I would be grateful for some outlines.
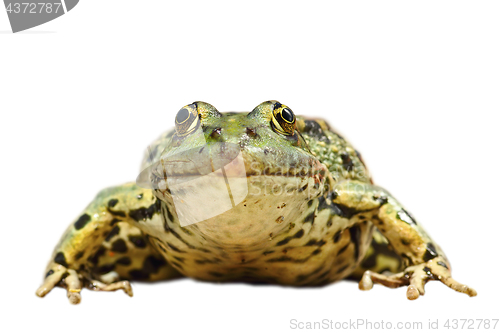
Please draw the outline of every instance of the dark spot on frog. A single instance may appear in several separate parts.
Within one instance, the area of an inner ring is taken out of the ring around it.
[[[426,249],[423,259],[425,260],[423,261],[428,261],[438,256],[437,251],[435,247],[432,243],[428,243]]]
[[[110,223],[111,227],[112,226],[118,222],[121,222],[121,220],[114,218]]]
[[[46,278],[54,273],[54,270],[50,269],[52,270],[49,270],[46,274],[45,278]]]
[[[111,249],[116,252],[123,253],[127,252],[128,249],[124,240],[122,239],[117,239],[116,241],[112,243],[112,245]]]
[[[136,269],[129,271],[130,276],[134,279],[140,280],[149,279],[150,275],[158,272],[161,267],[166,265],[166,261],[162,258],[151,255],[147,257],[144,261],[143,266],[140,270]],[[175,266],[181,267],[176,263],[172,261],[172,265],[176,264]]]
[[[341,255],[342,253],[346,251],[350,244],[351,243],[348,243],[340,249],[337,254],[337,255]]]
[[[311,246],[316,244],[317,240],[316,239],[312,239],[307,243],[306,242],[305,246]]]
[[[90,262],[95,265],[97,264],[99,257],[103,255],[106,251],[106,248],[102,246],[101,245],[94,255],[89,258],[89,262]]]
[[[125,266],[129,266],[131,263],[131,259],[128,257],[123,257],[119,259],[114,263]]]
[[[355,260],[359,259],[360,253],[359,248],[361,241],[361,231],[360,227],[356,225],[357,226],[354,226],[349,229],[351,241],[354,245],[354,252]]]
[[[323,267],[321,266],[319,267],[310,273],[306,274],[301,274],[296,277],[296,282],[303,282],[309,278],[320,272]]]
[[[338,197],[338,193],[334,190],[330,192],[330,197],[332,201],[336,199]]]
[[[294,261],[294,259],[290,257],[285,256],[281,256],[283,257],[275,258],[267,260],[267,262],[289,262]]]
[[[447,265],[442,261],[438,261],[437,264],[447,269],[449,269]]]
[[[317,280],[321,281],[322,280],[330,274],[330,271],[325,271],[325,272],[318,276],[317,279]],[[322,285],[324,283],[318,283],[318,285]]]
[[[311,223],[312,226],[314,224],[315,216],[316,218],[315,211],[313,211],[305,218],[303,223],[305,224],[307,223]]]
[[[153,150],[150,150],[149,153],[149,162],[153,162],[154,158],[154,155],[155,157],[158,151],[158,145],[157,145],[155,146],[154,146]]]
[[[82,229],[91,219],[90,215],[86,214],[84,214],[79,217],[79,218],[74,224],[75,229],[78,230]]]
[[[119,226],[114,226],[114,227],[109,233],[106,237],[105,241],[109,241],[108,242],[115,236],[119,234],[120,230]]]
[[[152,218],[154,214],[160,212],[161,206],[161,202],[160,200],[156,200],[153,204],[146,208],[145,207],[130,211],[129,216],[138,222],[141,221],[145,221]]]
[[[340,156],[342,160],[342,164],[343,168],[349,171],[353,169],[354,165],[351,158],[347,152],[344,152],[340,154]]]
[[[115,265],[113,264],[105,264],[105,265],[98,267],[96,267],[92,270],[97,274],[102,274],[100,275],[106,274],[112,271],[115,267]]]
[[[281,103],[277,102],[276,102],[273,107],[273,111],[280,108],[282,105]]]
[[[188,228],[184,227],[180,229],[182,232],[190,236],[193,236],[194,235]],[[204,237],[203,239],[205,239]]]
[[[143,198],[143,194],[142,193],[137,195],[137,199],[140,200]]]
[[[282,240],[277,243],[276,246],[281,246],[286,244],[291,240],[294,238],[300,238],[304,235],[304,231],[305,230],[301,229],[300,230],[296,232],[293,236],[289,236]]]
[[[165,205],[166,208],[165,208],[167,215],[169,221],[173,222],[174,220],[174,218],[169,208],[169,206]],[[169,229],[166,223],[167,223],[166,221],[164,226],[166,231],[167,230]]]
[[[84,254],[84,251],[79,251],[79,252],[75,254],[75,260],[78,260],[82,258]]]
[[[373,195],[373,200],[377,201],[381,207],[382,206],[384,205],[388,202],[388,198],[385,196]]]
[[[118,200],[116,199],[112,199],[108,201],[108,207],[113,208],[118,202]]]
[[[112,209],[108,207],[107,210],[112,214],[116,216],[122,217],[126,217],[126,214],[122,211],[118,211],[112,210]]]
[[[340,239],[342,235],[343,230],[340,230],[338,231],[334,234],[333,239],[334,243],[337,243]]]
[[[276,252],[274,250],[271,250],[263,252],[263,256],[264,255],[270,254]]]
[[[177,262],[176,261],[172,261],[170,264],[179,270],[182,270],[182,266]]]
[[[409,266],[412,261],[410,257],[404,253],[401,253],[400,255],[402,259],[404,266]]]
[[[298,192],[302,192],[308,188],[308,184],[305,184],[304,186],[299,189],[298,188]],[[312,199],[310,202],[313,201]]]
[[[301,229],[295,234],[294,234],[293,238],[300,238],[304,235],[304,231],[305,230]]]
[[[314,250],[311,255],[316,255],[320,253],[321,253],[321,249],[317,248],[319,249]]]
[[[349,266],[349,264],[345,264],[347,265],[344,265],[337,269],[336,274],[339,274],[345,271]]]
[[[167,250],[163,244],[157,242],[158,247],[159,247],[162,252],[167,253]]]
[[[209,274],[215,277],[216,277],[220,278],[224,276],[222,273],[216,272],[211,271],[210,273],[209,271]]]
[[[330,140],[325,134],[319,123],[313,120],[305,120],[304,122],[304,126],[302,132],[302,134],[304,134],[312,137],[318,140],[326,143],[330,143]]]
[[[146,273],[141,270],[135,269],[134,270],[130,270],[129,273],[130,277],[135,280],[144,280],[149,278],[149,274]]]
[[[401,238],[401,243],[404,245],[410,245],[411,242],[408,240],[404,238]]]
[[[55,255],[54,262],[55,262],[65,267],[68,267],[64,253],[60,252],[59,252]]]
[[[277,243],[276,242],[276,246],[280,246],[285,245],[293,238],[290,236],[282,240]]]
[[[135,245],[135,247],[140,248],[145,248],[147,244],[146,245],[146,240],[141,236],[129,235],[128,237],[129,241]]]
[[[180,257],[174,256],[173,257],[173,258],[181,263],[185,263],[184,262],[185,259]]]
[[[148,256],[144,262],[143,267],[143,271],[149,274],[152,273],[157,273],[161,267],[165,266],[167,264],[166,263],[165,259],[151,255],[149,256]]]
[[[179,253],[184,253],[186,252],[179,249],[173,245],[167,242],[167,244],[171,250],[172,250]]]

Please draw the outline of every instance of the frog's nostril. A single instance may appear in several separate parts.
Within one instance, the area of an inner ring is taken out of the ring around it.
[[[246,130],[247,135],[250,137],[255,137],[257,134],[255,130],[255,129],[247,127]]]
[[[221,128],[215,128],[210,135],[213,138],[217,138],[221,137]]]

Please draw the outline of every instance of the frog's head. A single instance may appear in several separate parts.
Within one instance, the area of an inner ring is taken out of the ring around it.
[[[151,166],[150,173],[157,197],[166,202],[174,217],[183,226],[196,223],[192,227],[227,244],[257,243],[264,234],[266,238],[288,228],[290,223],[301,219],[309,201],[321,195],[328,172],[326,167],[312,154],[298,129],[298,119],[290,108],[276,101],[268,101],[259,105],[249,113],[219,112],[212,105],[202,102],[196,102],[182,108],[175,117],[175,130],[159,160]]]

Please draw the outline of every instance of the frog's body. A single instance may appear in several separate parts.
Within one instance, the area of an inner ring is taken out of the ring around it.
[[[275,101],[269,101],[261,104],[250,113],[220,113],[211,105],[199,102],[186,106],[176,116],[176,130],[165,133],[149,149],[142,166],[153,185],[151,190],[131,183],[101,191],[97,197],[68,229],[57,246],[47,271],[46,280],[36,294],[43,296],[57,284],[66,286],[71,303],[78,303],[83,283],[96,290],[123,290],[132,295],[128,280],[161,280],[184,276],[211,281],[241,281],[301,286],[326,284],[348,277],[362,277],[359,288],[370,289],[374,281],[390,287],[409,285],[407,296],[412,300],[424,293],[423,286],[427,280],[438,279],[454,289],[475,296],[474,290],[451,279],[448,261],[441,250],[407,211],[385,190],[372,184],[371,180],[358,152],[323,121],[295,117],[289,108]],[[193,157],[183,160],[186,150],[199,147],[215,150],[222,161],[230,155],[230,147],[237,147],[246,173],[243,177],[235,177],[237,166],[225,167],[230,181],[242,180],[249,193],[229,210],[185,226],[181,226],[184,213],[174,204],[176,193],[198,195],[217,206],[219,200],[210,195],[212,182],[199,183],[194,187],[185,182],[175,194],[173,189],[157,185],[170,176],[186,179],[193,174],[193,167],[187,164]],[[378,274],[384,271],[397,273],[391,276]]]

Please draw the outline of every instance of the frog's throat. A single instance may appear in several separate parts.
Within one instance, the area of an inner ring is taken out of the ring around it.
[[[199,233],[204,239],[217,245],[229,248],[237,248],[243,246],[248,249],[253,248],[257,249],[269,243],[269,239],[287,231],[293,226],[294,221],[299,221],[305,219],[308,212],[309,203],[323,194],[324,182],[313,177],[271,177],[263,175],[229,181],[229,186],[232,192],[230,201],[226,184],[222,181],[215,181],[211,178],[204,181],[197,179],[198,183],[181,183],[165,190],[156,190],[155,195],[165,204],[164,216],[170,223],[187,228],[194,233]]]

